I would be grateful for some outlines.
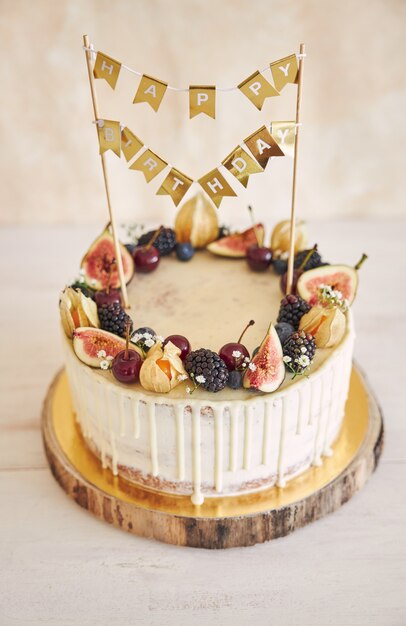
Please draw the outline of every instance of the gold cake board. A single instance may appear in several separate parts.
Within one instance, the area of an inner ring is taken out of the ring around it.
[[[66,373],[59,372],[50,386],[44,404],[42,419],[42,430],[45,450],[52,473],[65,492],[82,507],[111,524],[134,534],[173,544],[207,548],[222,548],[252,545],[283,536],[337,509],[362,487],[377,465],[383,447],[383,421],[380,409],[363,376],[357,367],[353,367],[349,394],[342,429],[333,449],[334,455],[323,459],[322,467],[313,467],[289,483],[282,489],[274,487],[246,495],[230,497],[207,497],[202,506],[193,506],[189,496],[168,495],[132,485],[120,477],[115,477],[108,469],[102,470],[100,462],[86,446],[75,420]]]

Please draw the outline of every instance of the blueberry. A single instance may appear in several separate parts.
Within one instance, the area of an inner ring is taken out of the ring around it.
[[[227,385],[232,389],[237,389],[241,387],[242,387],[243,372],[236,370],[234,370],[229,372]]]
[[[223,225],[221,226],[220,226],[218,234],[218,239],[220,239],[222,238],[230,235],[230,228],[227,226]]]
[[[194,255],[195,251],[191,243],[187,242],[185,243],[177,243],[175,249],[177,258],[182,261],[187,261],[191,259]]]
[[[275,325],[275,329],[279,337],[281,344],[283,345],[290,335],[294,333],[296,331],[295,330],[292,325],[286,322],[280,322]]]
[[[287,260],[282,259],[278,258],[280,259],[274,259],[273,262],[273,268],[276,274],[279,275],[283,275],[287,270]]]

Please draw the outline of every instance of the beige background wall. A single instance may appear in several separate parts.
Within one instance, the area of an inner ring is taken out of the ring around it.
[[[308,54],[305,73],[298,209],[303,217],[398,216],[404,212],[405,161],[400,157],[405,138],[405,52],[406,2],[402,0],[171,0],[1,0],[0,50],[1,54],[1,223],[106,221],[106,210],[81,37],[86,31],[100,50],[137,69],[176,85],[201,84],[234,85],[267,63],[297,50],[300,41],[306,42]],[[131,105],[138,81],[135,76],[122,72],[115,92],[103,81],[97,81],[102,117],[124,120],[150,147],[180,169],[197,178],[219,163],[238,142],[269,119],[293,119],[295,87],[288,87],[280,98],[269,99],[260,114],[239,92],[218,95],[218,116],[215,122],[204,116],[189,121],[187,94],[168,93],[157,115],[146,105]],[[175,210],[169,198],[154,196],[162,177],[147,185],[139,173],[126,170],[125,161],[108,155],[114,203],[120,219],[172,222]],[[252,201],[260,218],[285,216],[289,209],[292,160],[273,160],[265,174],[252,177],[247,193],[223,202],[220,212],[222,221],[245,222],[245,203]]]

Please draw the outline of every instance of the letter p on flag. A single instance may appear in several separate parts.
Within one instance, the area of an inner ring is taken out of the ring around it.
[[[190,119],[202,113],[203,113],[212,118],[215,119],[216,91],[215,86],[189,86],[189,115]]]

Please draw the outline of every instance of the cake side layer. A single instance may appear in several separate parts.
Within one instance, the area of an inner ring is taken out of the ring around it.
[[[214,396],[188,397],[158,396],[115,384],[99,371],[88,368],[77,359],[69,342],[64,340],[66,364],[76,415],[83,433],[89,444],[99,455],[104,466],[111,465],[113,472],[150,487],[177,493],[192,493],[194,503],[202,502],[203,494],[216,495],[233,494],[269,486],[274,483],[283,486],[287,480],[308,468],[310,464],[320,465],[323,455],[331,454],[331,447],[340,429],[348,390],[354,339],[350,315],[348,327],[344,340],[326,355],[308,378],[299,378],[270,395],[248,394],[246,401],[239,397],[234,400]]]

